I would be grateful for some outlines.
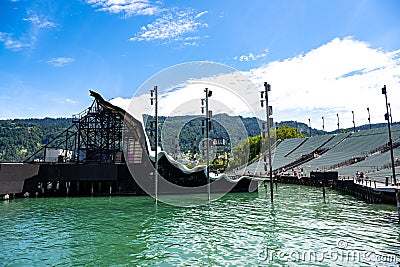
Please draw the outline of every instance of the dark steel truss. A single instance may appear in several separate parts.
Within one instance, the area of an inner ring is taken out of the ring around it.
[[[124,162],[123,153],[123,138],[124,124],[124,115],[121,111],[106,106],[104,103],[108,103],[101,98],[96,92],[90,92],[95,98],[90,107],[73,117],[73,124],[61,133],[51,141],[26,160],[25,162],[46,162],[46,152],[48,153],[49,149],[58,150],[58,157],[57,162],[62,163],[70,162],[71,163],[115,163]],[[130,134],[125,137],[132,139]]]

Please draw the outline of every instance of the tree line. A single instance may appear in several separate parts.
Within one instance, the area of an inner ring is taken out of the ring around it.
[[[0,162],[22,162],[42,147],[48,143],[60,133],[70,126],[73,121],[69,118],[44,118],[42,119],[24,119],[0,120]],[[249,147],[249,160],[260,154],[259,146],[261,138],[260,125],[262,122],[255,117],[249,118],[238,116],[230,116],[226,114],[218,114],[213,117],[211,130],[209,134],[210,139],[224,139],[224,148],[219,148],[219,153],[222,154],[226,151],[235,150],[239,151]],[[160,145],[171,154],[176,144],[178,145],[180,151],[189,154],[201,154],[201,142],[204,138],[202,122],[202,118],[197,116],[178,116],[174,117],[160,117],[159,120]],[[295,134],[295,129],[289,126],[285,127],[279,127],[279,123],[277,133],[271,133],[281,139],[301,136]],[[146,121],[145,129],[149,137],[151,133],[150,121],[154,119],[150,116]],[[240,140],[238,148],[232,147],[231,139],[235,138]],[[154,138],[148,137],[150,142],[154,147]],[[242,140],[241,136],[245,136],[249,138]],[[231,129],[229,135],[227,129]],[[237,158],[236,162],[241,162]]]

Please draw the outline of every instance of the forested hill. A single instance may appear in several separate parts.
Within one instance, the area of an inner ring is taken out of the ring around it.
[[[72,124],[71,118],[45,118],[43,119],[26,119],[0,120],[0,162],[21,162],[25,160],[43,146],[49,142],[60,133]],[[198,137],[201,132],[201,124],[198,120],[188,124],[179,135],[180,143],[184,150],[190,150],[192,147],[193,138]],[[261,134],[256,118],[244,118],[240,117],[249,137]],[[210,137],[217,137],[228,138],[225,134],[220,125],[215,124],[212,133]],[[232,117],[225,114],[215,115],[223,124],[232,123]],[[189,116],[168,117],[168,120],[178,124],[181,120],[188,121]],[[159,127],[162,128],[166,118],[160,117],[159,119],[160,123]],[[171,138],[178,135],[175,132],[167,135]],[[197,138],[197,143],[201,139]],[[237,129],[243,129],[239,127]]]
[[[24,119],[4,120],[0,120],[0,162],[21,162],[38,150],[42,146],[46,144],[62,131],[71,125],[72,121],[70,118],[45,118],[43,119]]]
[[[0,162],[22,162],[44,145],[48,143],[61,132],[72,124],[71,118],[45,118],[43,119],[26,119],[0,120]],[[183,151],[193,150],[193,142],[196,138],[196,145],[197,149],[201,138],[201,118],[188,116],[178,116],[176,117],[169,117],[168,120],[174,124],[180,124],[184,121],[185,127],[181,128],[178,134],[179,127],[170,127],[171,132],[167,133],[163,145],[176,142],[172,139],[178,136],[180,146]],[[212,131],[210,133],[210,138],[225,138],[229,144],[229,137],[224,129],[224,125],[226,126],[230,124],[234,132],[242,131],[243,128],[236,125],[237,117],[231,117],[225,114],[218,114],[213,117],[221,123],[214,123]],[[239,117],[247,131],[246,136],[251,137],[261,134],[257,118],[249,118]],[[284,125],[296,128],[300,134],[309,135],[309,129],[307,125],[303,123],[290,121],[276,123],[278,127]],[[312,128],[312,135],[316,135],[323,134],[323,132]],[[166,117],[159,117],[160,124],[159,127],[162,128]],[[384,127],[386,124],[375,124],[371,128]],[[146,125],[147,133],[150,125]],[[364,125],[356,129],[363,129]]]

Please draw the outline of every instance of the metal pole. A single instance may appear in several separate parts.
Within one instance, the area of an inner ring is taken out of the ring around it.
[[[390,123],[393,124],[392,119],[392,114],[391,107],[390,103],[388,103],[389,111],[390,119]]]
[[[324,116],[322,116],[322,128],[324,132]],[[324,133],[325,135],[325,132]]]
[[[311,138],[311,125],[310,118],[308,119],[309,123],[309,135]]]
[[[353,124],[353,131],[355,134],[355,122],[354,115],[354,111],[352,111],[353,121],[352,120]]]
[[[211,188],[210,184],[209,165],[209,114],[208,95],[208,88],[205,88],[206,98],[206,167],[207,181],[207,185],[208,201],[210,204],[211,200]]]
[[[158,87],[156,86],[154,86],[155,98],[155,198],[156,204],[158,201],[158,89],[157,91]]]
[[[338,128],[337,133],[339,134],[340,133],[339,130],[340,132],[339,127],[339,116],[337,112],[337,124]]]
[[[368,106],[367,108],[368,114],[369,128],[370,130],[371,128],[371,123],[370,114],[370,110]]]
[[[264,83],[265,91],[266,108],[267,124],[267,129],[268,145],[268,149],[269,167],[270,187],[270,191],[271,203],[273,203],[273,186],[272,169],[271,150],[270,128],[269,121],[270,114],[269,113],[268,94],[268,90],[269,92],[271,90],[271,86],[266,82]]]
[[[387,120],[388,124],[389,139],[389,143],[391,156],[391,161],[392,169],[393,181],[396,186],[397,184],[395,170],[394,160],[393,149],[391,131],[389,115],[389,112],[387,96],[386,85],[384,85],[384,86],[382,89],[382,94],[386,95],[385,96],[386,105],[386,109],[387,113],[385,115],[385,120]]]

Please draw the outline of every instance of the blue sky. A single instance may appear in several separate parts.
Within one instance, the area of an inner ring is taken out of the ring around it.
[[[222,63],[242,71],[255,82],[270,81],[277,92],[274,101],[276,121],[293,119],[305,122],[311,117],[315,127],[319,128],[321,113],[332,120],[332,126],[337,113],[341,113],[347,122],[342,125],[350,128],[349,111],[354,109],[357,114],[366,113],[366,106],[371,107],[372,122],[383,122],[384,98],[379,94],[383,83],[387,84],[392,106],[394,120],[399,120],[400,100],[400,51],[400,2],[396,0],[370,1],[267,1],[263,0],[237,1],[213,0],[199,1],[93,0],[49,1],[44,0],[0,0],[0,118],[57,117],[69,117],[87,107],[91,101],[88,90],[93,88],[107,99],[117,97],[130,98],[147,79],[165,68],[181,63],[193,61],[208,61]],[[327,95],[325,90],[343,95],[322,105],[315,105],[310,102],[321,102]],[[324,88],[314,85],[316,80]],[[371,89],[364,94],[365,87]]]

